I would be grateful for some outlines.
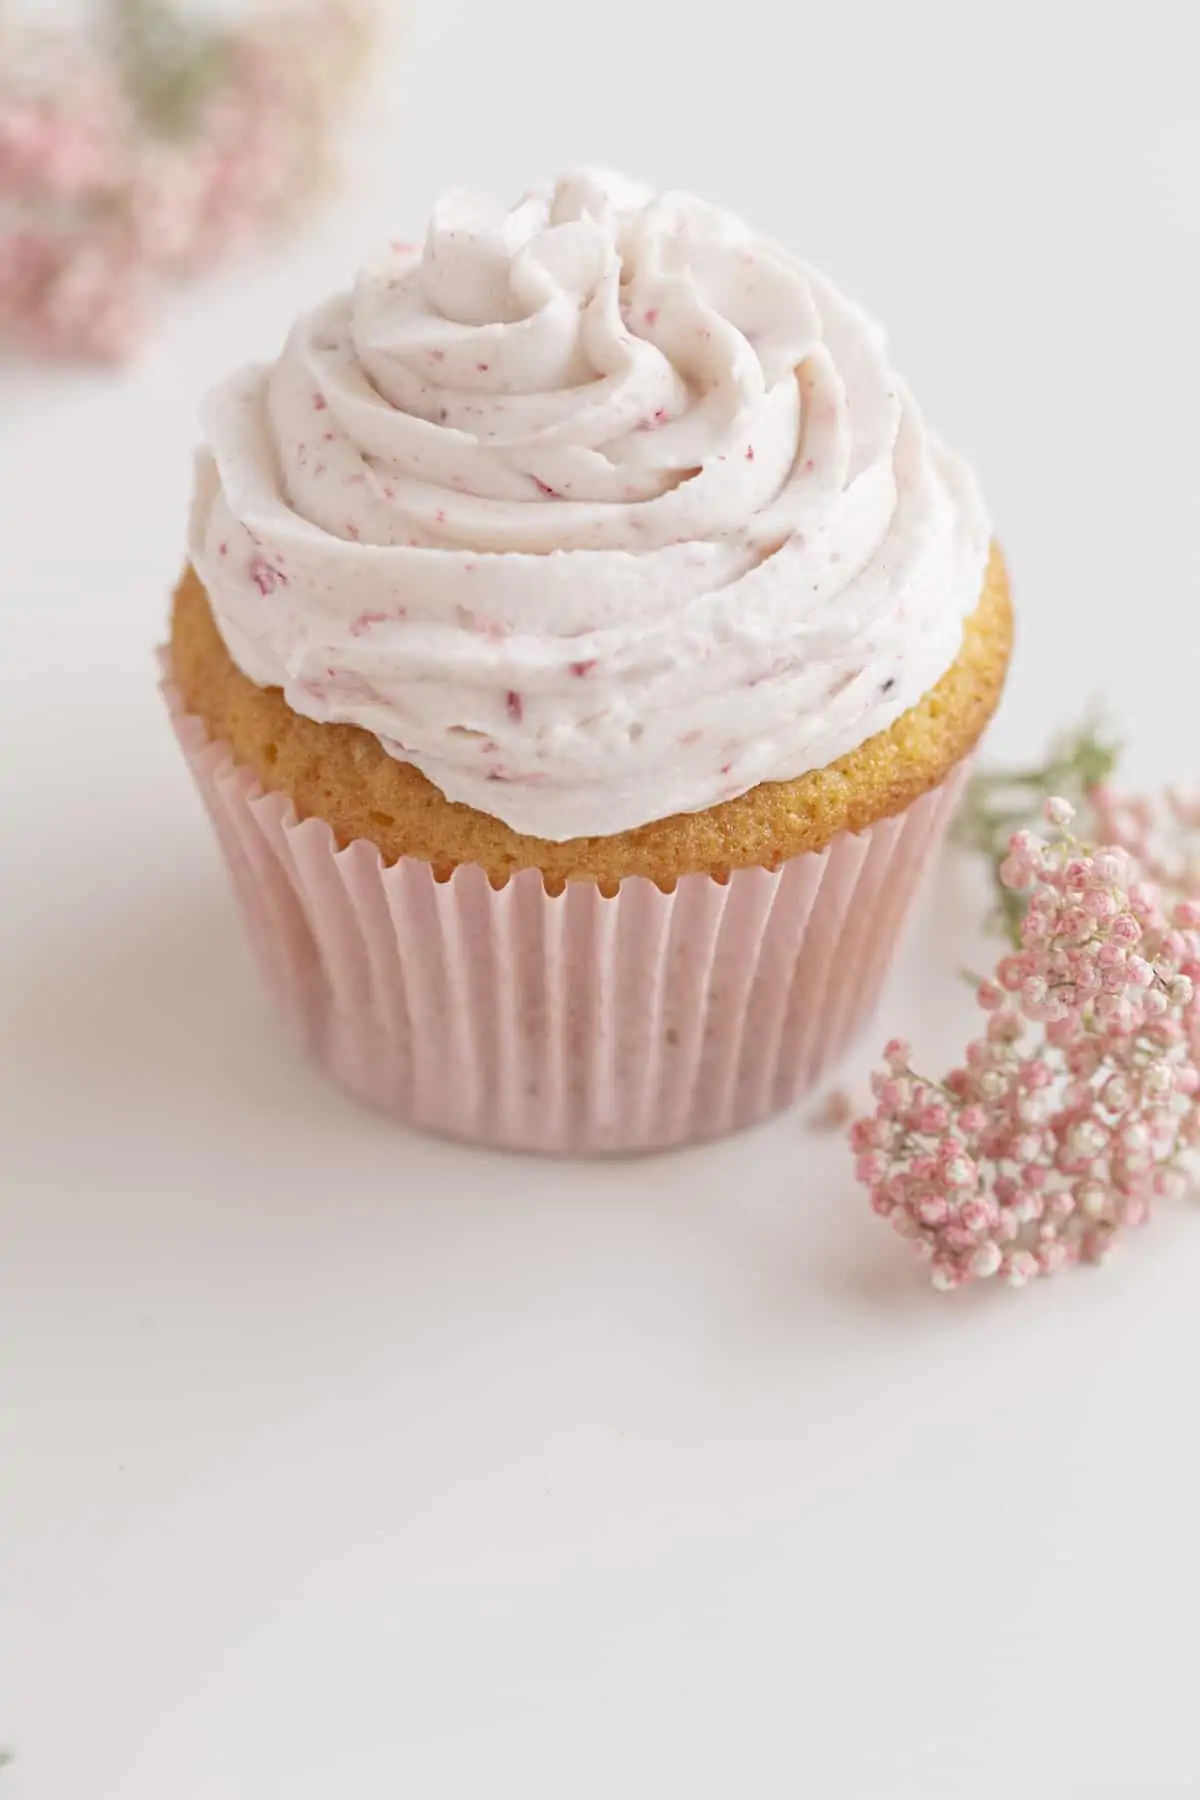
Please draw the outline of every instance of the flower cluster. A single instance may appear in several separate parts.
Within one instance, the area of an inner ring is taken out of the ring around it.
[[[166,283],[211,265],[304,198],[325,171],[337,101],[366,44],[371,0],[279,0],[240,30],[200,35],[166,31],[174,16],[159,0],[118,0],[116,36],[52,44],[26,66],[19,57],[0,76],[0,334],[39,354],[119,358],[137,346]]]
[[[1200,792],[1177,785],[1169,786],[1161,796],[1126,793],[1108,779],[1088,787],[1089,829],[1097,839],[1124,849],[1137,863],[1144,877],[1156,883],[1166,895],[1178,900],[1200,899]]]
[[[938,1083],[913,1073],[909,1046],[896,1040],[885,1048],[886,1068],[873,1078],[876,1112],[850,1127],[857,1177],[869,1188],[872,1206],[929,1262],[933,1283],[944,1290],[998,1275],[1014,1286],[1080,1261],[1100,1261],[1123,1229],[1143,1223],[1156,1199],[1187,1191],[1186,1156],[1200,1141],[1200,903],[1185,897],[1166,904],[1125,847],[1084,848],[1069,834],[1074,807],[1057,796],[1045,802],[1050,841],[1027,830],[1012,834],[998,872],[1003,889],[1023,898],[1016,943],[976,991],[987,1024],[967,1048],[964,1064]]]

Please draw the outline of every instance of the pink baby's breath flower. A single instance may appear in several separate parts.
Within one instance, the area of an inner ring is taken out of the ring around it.
[[[908,1044],[895,1039],[885,1048],[886,1073],[873,1079],[876,1113],[851,1127],[858,1177],[886,1199],[891,1226],[912,1242],[936,1287],[947,1291],[996,1276],[1016,1287],[1075,1264],[1104,1260],[1123,1230],[1146,1220],[1154,1197],[1175,1198],[1189,1183],[1180,1158],[1200,1141],[1200,1003],[1196,979],[1182,965],[1200,969],[1200,899],[1175,903],[1168,924],[1161,899],[1122,846],[1092,851],[1066,836],[1075,810],[1052,797],[1044,812],[1057,837],[1048,846],[1027,833],[1015,834],[997,868],[1002,886],[1021,886],[1036,858],[1039,888],[1017,927],[1022,949],[1005,954],[975,992],[986,1033],[966,1046],[965,1065],[939,1084],[914,1073]]]
[[[116,31],[44,33],[30,72],[18,56],[0,70],[0,195],[10,216],[0,227],[0,333],[45,356],[119,358],[136,348],[168,283],[211,265],[285,216],[313,185],[328,162],[333,121],[345,84],[366,44],[377,0],[275,0],[242,27],[196,31],[189,54],[162,81],[159,38],[149,10],[129,2],[106,7]],[[161,8],[169,31],[172,9]]]

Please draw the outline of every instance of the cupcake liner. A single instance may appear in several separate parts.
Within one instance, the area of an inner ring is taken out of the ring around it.
[[[628,878],[612,898],[585,882],[550,896],[538,871],[522,871],[497,891],[479,866],[462,866],[440,883],[425,862],[406,858],[389,867],[366,839],[340,849],[323,820],[298,821],[289,799],[263,790],[164,684],[175,729],[213,820],[267,981],[302,1043],[344,1088],[407,1124],[453,1138],[503,1148],[576,1155],[653,1151],[713,1138],[765,1120],[807,1091],[853,1039],[875,1006],[920,877],[952,813],[965,766],[900,814],[771,870],[737,870],[723,883],[703,874],[682,877],[670,894],[643,878]]]

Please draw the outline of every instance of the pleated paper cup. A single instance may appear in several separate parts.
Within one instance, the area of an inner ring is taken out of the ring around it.
[[[874,1009],[923,871],[944,832],[962,781],[963,766],[903,812],[772,870],[739,869],[722,882],[705,875],[683,876],[669,893],[642,877],[626,879],[612,898],[584,881],[551,896],[537,871],[522,871],[497,891],[479,866],[463,866],[440,882],[424,861],[406,858],[386,867],[375,845],[362,839],[340,849],[325,821],[298,820],[287,797],[266,792],[165,685],[178,738],[213,820],[263,973],[291,1027],[307,1050],[343,1088],[407,1125],[484,1146],[575,1156],[656,1151],[718,1137],[767,1119],[806,1093],[852,1041]]]

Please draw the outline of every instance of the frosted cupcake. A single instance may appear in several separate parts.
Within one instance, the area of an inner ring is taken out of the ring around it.
[[[920,875],[945,825],[967,757],[997,703],[1012,641],[1007,583],[972,476],[929,434],[870,322],[813,271],[727,214],[691,198],[584,172],[532,193],[507,215],[458,194],[439,203],[423,246],[398,243],[345,294],[300,320],[276,364],[239,373],[208,402],[191,524],[190,565],[175,600],[168,688],[181,737],[220,834],[265,970],[303,1039],[342,1084],[406,1122],[482,1143],[579,1154],[668,1147],[754,1123],[796,1099],[843,1049],[875,1002]]]

